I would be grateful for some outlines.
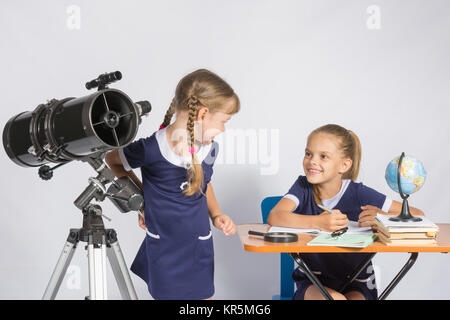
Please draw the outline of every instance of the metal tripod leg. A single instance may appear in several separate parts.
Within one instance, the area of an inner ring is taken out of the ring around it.
[[[113,272],[121,294],[123,300],[136,300],[138,299],[129,273],[118,241],[117,236],[114,230],[107,230],[107,240],[108,244],[107,251],[107,255]]]
[[[107,299],[107,280],[106,273],[107,255],[123,299],[128,299],[137,300],[137,296],[134,288],[119,244],[117,240],[117,233],[112,229],[102,230],[87,234],[83,229],[71,229],[67,240],[42,298],[43,299],[55,299],[57,293],[74,254],[77,245],[79,241],[87,242],[87,249],[89,272],[89,296],[85,298],[92,300],[103,300]]]
[[[107,292],[106,269],[106,244],[104,238],[102,244],[97,244],[93,243],[93,236],[90,234],[87,248],[88,252],[89,276],[89,293],[90,291],[89,300],[107,300]]]
[[[44,300],[55,299],[57,293],[59,289],[68,267],[69,266],[75,251],[78,241],[78,230],[75,231],[71,230],[62,251],[46,289],[42,298]]]

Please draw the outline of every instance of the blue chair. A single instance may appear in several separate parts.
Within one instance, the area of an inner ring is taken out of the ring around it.
[[[280,294],[272,296],[272,300],[291,300],[294,293],[294,282],[292,278],[292,274],[294,270],[294,261],[290,255],[286,253],[280,253]],[[262,217],[263,223],[267,223],[267,219],[270,212],[275,205],[281,200],[282,196],[275,196],[271,197],[266,197],[261,203],[261,207]]]

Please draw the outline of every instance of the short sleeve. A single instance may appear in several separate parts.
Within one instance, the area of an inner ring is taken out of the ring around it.
[[[295,202],[296,206],[294,210],[298,207],[300,203],[304,203],[306,197],[305,196],[306,191],[301,175],[294,183],[289,190],[284,196],[283,198],[286,198],[291,200]]]
[[[219,147],[218,143],[213,141],[209,152],[205,159],[203,160],[206,165],[206,171],[207,169],[205,183],[208,184],[211,180],[213,172],[213,166],[218,155]]]
[[[120,158],[125,169],[125,170],[130,171],[133,169],[141,167],[147,164],[149,160],[148,158],[150,138],[142,138],[133,142],[127,146],[118,150]]]
[[[375,206],[379,208],[384,212],[388,212],[392,203],[391,199],[387,198],[387,196],[361,183],[358,185],[357,192],[361,206],[367,205],[371,205]]]

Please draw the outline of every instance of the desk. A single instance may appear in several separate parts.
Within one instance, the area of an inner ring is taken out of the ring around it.
[[[307,234],[298,234],[298,241],[290,243],[275,243],[265,242],[262,238],[248,235],[248,231],[251,230],[262,232],[267,232],[270,226],[266,224],[241,224],[237,226],[237,231],[241,242],[245,250],[251,252],[270,252],[289,253],[299,266],[300,270],[306,274],[309,279],[319,290],[325,298],[331,300],[332,298],[317,278],[303,261],[298,253],[369,253],[368,258],[361,262],[361,264],[353,274],[347,276],[339,291],[341,291],[356,278],[370,261],[377,252],[407,252],[411,254],[408,260],[404,266],[379,297],[379,301],[385,299],[393,289],[409,270],[416,261],[419,252],[435,252],[446,253],[450,252],[450,224],[437,224],[439,228],[436,245],[417,246],[388,246],[378,241],[373,242],[372,244],[362,249],[354,248],[347,248],[327,246],[308,246],[307,243],[315,237]]]

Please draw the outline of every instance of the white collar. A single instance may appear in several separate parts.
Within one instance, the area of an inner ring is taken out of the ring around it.
[[[344,194],[351,181],[350,179],[343,179],[342,182],[341,188],[339,192],[336,195],[329,199],[322,200],[322,204],[328,209],[333,209],[338,203]]]
[[[169,162],[175,165],[180,167],[187,168],[187,166],[191,164],[192,160],[192,156],[185,156],[177,155],[170,147],[167,138],[166,131],[167,127],[157,131],[155,135],[160,151],[163,157]],[[200,148],[196,153],[197,158],[201,164],[208,155],[212,146],[212,143],[207,145],[201,144]]]

